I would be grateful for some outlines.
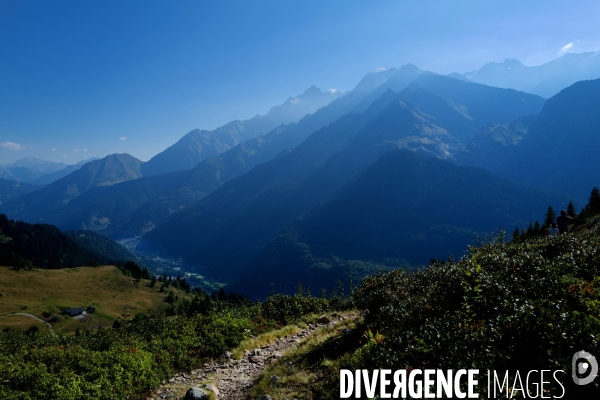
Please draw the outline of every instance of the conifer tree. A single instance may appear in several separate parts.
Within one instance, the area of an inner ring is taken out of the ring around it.
[[[534,225],[533,232],[534,236],[536,236],[540,235],[541,231],[541,227],[538,221],[536,220]]]
[[[552,207],[553,206],[548,206],[547,213],[546,211],[545,219],[543,225],[544,227],[548,227],[551,226],[552,223],[556,221],[556,213]]]
[[[168,295],[166,300],[165,301],[170,304],[173,304],[175,301],[176,300],[173,291],[170,291]]]
[[[528,237],[532,236],[534,232],[534,228],[532,223],[530,219],[529,225],[525,233],[527,237]]]
[[[590,196],[588,204],[589,210],[593,213],[599,213],[600,211],[600,189],[596,185],[592,190]]]
[[[515,227],[515,229],[512,234],[512,240],[514,241],[518,241],[520,238],[521,233],[518,227]],[[431,260],[430,263],[431,265]]]
[[[574,218],[578,215],[577,214],[573,203],[571,199],[570,201],[567,208],[567,214]]]

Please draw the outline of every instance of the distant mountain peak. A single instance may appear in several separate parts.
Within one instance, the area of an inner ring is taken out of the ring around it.
[[[513,67],[525,67],[525,65],[523,63],[516,59],[505,59],[503,63],[504,65]]]
[[[411,63],[407,63],[399,68],[399,70],[404,72],[413,71],[420,71],[420,69],[415,65]]]
[[[565,88],[579,81],[596,79],[600,78],[600,59],[596,57],[599,52],[567,53],[553,60],[537,66],[527,66],[515,59],[506,59],[502,62],[488,62],[476,70],[464,73],[463,76],[474,82],[502,88],[509,88],[549,98],[555,95]]]
[[[311,94],[321,94],[324,92],[315,85],[311,85],[309,88],[304,91],[302,95]]]

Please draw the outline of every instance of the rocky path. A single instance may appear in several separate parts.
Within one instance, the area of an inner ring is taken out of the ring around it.
[[[189,388],[198,387],[212,391],[217,399],[236,400],[247,400],[248,391],[252,386],[254,381],[264,370],[267,365],[282,357],[284,352],[292,348],[311,335],[320,328],[333,325],[346,318],[337,316],[333,322],[326,317],[321,317],[318,323],[310,325],[293,335],[289,335],[254,350],[246,350],[244,356],[239,360],[232,359],[232,355],[228,353],[220,359],[204,364],[202,368],[186,373],[177,374],[153,393],[149,400],[168,399],[181,399]]]

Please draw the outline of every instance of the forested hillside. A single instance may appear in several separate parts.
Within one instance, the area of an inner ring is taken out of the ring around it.
[[[36,268],[49,269],[66,268],[104,264],[120,261],[125,262],[131,258],[110,258],[114,256],[126,256],[130,253],[123,249],[119,251],[116,243],[112,242],[105,238],[83,233],[71,235],[76,236],[76,241],[54,226],[45,224],[29,224],[22,221],[9,220],[4,214],[0,214],[0,265],[11,266],[16,269],[27,268],[25,269]]]

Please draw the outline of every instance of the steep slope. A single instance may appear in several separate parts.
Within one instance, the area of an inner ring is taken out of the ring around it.
[[[226,275],[234,272],[236,268],[242,265],[271,238],[300,215],[311,209],[316,203],[325,199],[358,170],[388,149],[404,146],[443,157],[447,152],[448,143],[456,142],[445,130],[430,123],[413,108],[398,100],[396,94],[389,91],[363,115],[349,114],[330,126],[317,131],[295,149],[255,168],[246,174],[229,182],[200,202],[177,213],[155,231],[146,235],[142,244],[193,259],[217,270],[227,266]]]
[[[522,226],[550,204],[567,204],[567,198],[511,182],[480,169],[458,166],[443,160],[427,157],[404,150],[393,150],[383,155],[340,189],[335,195],[294,222],[283,233],[272,240],[243,270],[233,288],[254,296],[265,296],[273,282],[280,291],[285,287],[295,287],[299,281],[315,289],[320,287],[333,288],[337,278],[344,278],[347,272],[336,267],[335,259],[372,261],[394,265],[404,259],[415,265],[426,264],[430,258],[460,257],[468,244],[474,242],[477,237],[500,227],[511,229],[516,225]]]
[[[538,66],[528,67],[514,59],[508,59],[501,63],[490,62],[477,70],[463,74],[465,77],[475,82],[503,88],[510,88],[539,95],[547,98],[555,95],[561,90],[579,81],[600,78],[600,52],[588,52],[577,54],[567,53],[557,59]]]
[[[533,106],[522,99],[532,99],[534,103],[542,103],[543,99],[512,91],[459,81],[447,83],[451,78],[439,77],[445,87],[438,91],[460,89],[464,85],[462,92],[501,105],[496,113],[478,112],[475,100],[468,99],[468,105],[475,109],[476,119],[465,114],[467,107],[444,99],[417,86],[408,88],[399,95],[391,91],[386,92],[362,115],[347,115],[328,127],[317,132],[289,153],[257,167],[248,173],[228,183],[202,201],[175,214],[155,231],[148,234],[141,244],[170,253],[187,257],[227,276],[232,274],[288,224],[329,196],[362,168],[390,149],[404,148],[439,158],[452,158],[461,146],[461,141],[454,137],[451,131],[436,123],[446,123],[462,135],[471,129],[475,120],[482,124],[511,117],[507,109],[516,113],[520,104],[525,111]],[[420,102],[418,107],[400,99],[413,97]],[[433,85],[432,80],[426,80],[425,84]]]
[[[124,247],[117,243],[103,236],[88,230],[80,230],[76,231],[70,230],[63,233],[80,246],[85,249],[93,253],[101,255],[105,260],[107,259],[115,263],[124,263],[128,261],[132,261],[143,266],[143,262]]]
[[[494,172],[513,180],[567,194],[580,202],[587,198],[589,187],[597,186],[600,167],[596,159],[600,153],[600,138],[597,133],[600,129],[600,79],[579,82],[565,89],[547,101],[541,113],[533,120],[516,120],[511,126],[491,128],[475,136],[470,144],[457,156],[457,160],[463,164],[487,168]]]
[[[123,223],[130,215],[138,210],[143,205],[157,198],[165,192],[179,184],[190,175],[190,171],[180,171],[172,173],[148,177],[143,177],[113,185],[92,187],[87,191],[73,199],[56,211],[45,214],[39,220],[56,225],[62,229],[69,229],[103,230],[102,234],[107,234],[114,225]],[[146,226],[139,227],[139,232],[150,230],[155,226],[153,220],[149,220]],[[165,211],[168,215],[178,209],[171,210],[166,207]],[[191,201],[200,199],[192,195]],[[182,194],[182,203],[186,200]]]
[[[27,194],[0,206],[3,212],[14,218],[43,221],[43,216],[58,210],[70,201],[93,187],[110,185],[141,177],[140,168],[141,162],[128,154],[114,154],[101,159],[85,164],[82,168],[34,193]]]
[[[366,108],[364,100],[375,89],[386,82],[391,75],[395,75],[396,81],[401,79],[404,68],[370,73],[361,80],[354,90],[301,119],[298,123],[273,129],[268,134],[251,139],[215,157],[202,161],[184,177],[184,172],[177,175],[167,174],[159,176],[154,179],[144,179],[128,182],[126,189],[114,188],[97,188],[94,192],[94,199],[89,194],[90,209],[85,208],[84,198],[44,216],[44,220],[56,224],[62,228],[76,229],[89,228],[95,229],[104,228],[103,233],[114,238],[137,236],[150,230],[161,223],[175,211],[194,203],[219,187],[224,183],[250,170],[257,165],[268,161],[286,149],[293,148],[314,132],[353,111],[364,112]],[[407,81],[415,75],[411,72],[403,79]],[[125,204],[122,208],[115,209],[114,204]],[[170,187],[161,181],[174,182]]]
[[[506,124],[521,116],[539,113],[544,105],[545,101],[542,97],[510,89],[502,89],[465,81],[450,78],[445,76],[429,74],[424,74],[415,82],[421,87],[451,102],[456,103],[457,111],[463,112],[470,117],[485,123],[477,125],[477,129],[487,124]]]
[[[534,123],[538,115],[531,115],[518,118],[509,124],[495,125],[491,125],[484,128],[477,132],[455,157],[459,164],[477,166],[492,171],[498,171],[502,169],[514,146],[517,146],[529,131],[529,127]]]
[[[150,160],[142,165],[142,173],[146,176],[193,168],[201,161],[218,155],[248,140],[265,134],[279,126],[296,122],[306,115],[314,112],[344,94],[334,90],[322,91],[316,86],[312,86],[300,95],[289,99],[281,105],[273,107],[265,116],[259,115],[247,120],[236,120],[216,129],[211,131],[195,129],[187,134],[175,144],[155,156]]]
[[[66,268],[87,265],[94,263],[100,264],[109,262],[110,258],[101,253],[87,249],[77,243],[54,226],[43,224],[29,224],[22,221],[9,220],[4,214],[0,214],[0,266],[11,266],[16,269],[33,267],[47,269]]]
[[[547,101],[545,107],[530,128],[527,134],[515,148],[499,169],[499,172],[515,180],[548,188],[568,194],[579,199],[586,199],[590,187],[597,185],[600,174],[600,166],[598,159],[600,148],[600,79],[579,82],[563,90],[557,95]]]
[[[41,188],[41,186],[33,185],[16,181],[4,179],[0,178],[0,205],[20,196],[30,193]]]

